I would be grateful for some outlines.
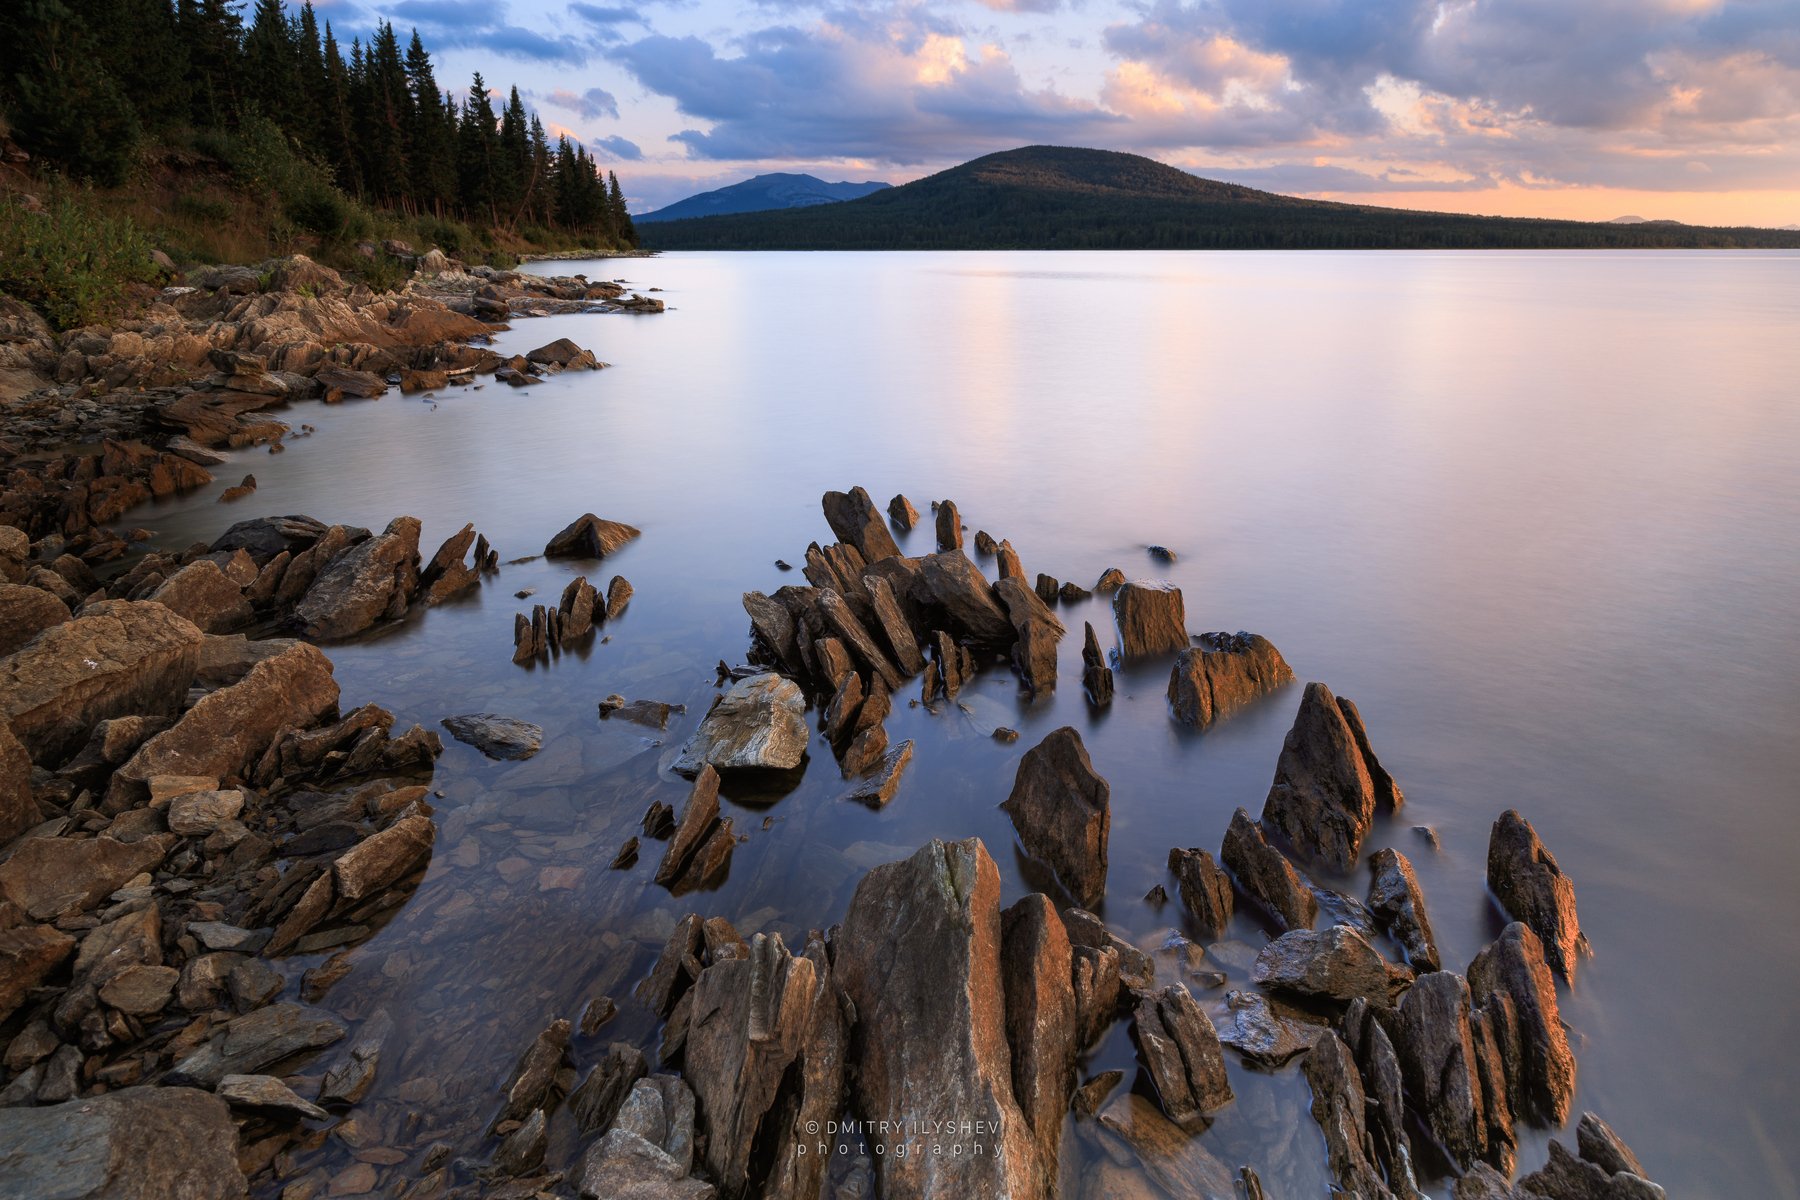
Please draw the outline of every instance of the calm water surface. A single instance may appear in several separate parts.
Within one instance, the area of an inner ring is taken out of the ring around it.
[[[801,580],[772,566],[829,537],[818,500],[828,487],[958,500],[968,527],[1012,539],[1028,568],[1090,585],[1106,566],[1180,583],[1193,631],[1248,629],[1271,637],[1300,674],[1354,698],[1410,803],[1368,846],[1397,845],[1417,864],[1447,964],[1460,969],[1501,925],[1483,892],[1486,833],[1503,808],[1523,810],[1573,878],[1595,955],[1562,1003],[1581,1065],[1577,1105],[1606,1115],[1675,1197],[1800,1197],[1800,931],[1800,737],[1800,256],[1780,254],[693,254],[540,268],[661,288],[669,314],[522,320],[498,345],[520,351],[566,334],[615,366],[519,391],[497,386],[287,413],[319,429],[278,457],[244,454],[261,490],[227,511],[207,492],[138,516],[177,547],[257,513],[298,512],[377,528],[402,511],[424,519],[427,548],[471,520],[509,557],[530,554],[584,510],[641,526],[645,535],[597,573],[627,575],[637,596],[606,642],[532,670],[509,663],[516,589],[552,602],[573,569],[541,561],[508,566],[474,598],[418,617],[387,637],[331,649],[348,705],[375,700],[410,722],[491,710],[543,724],[547,749],[526,764],[496,764],[451,741],[438,768],[440,836],[429,877],[403,914],[362,948],[331,1001],[357,1017],[386,1005],[401,1027],[361,1121],[379,1141],[480,1130],[506,1072],[536,1030],[608,990],[626,1009],[596,1040],[649,1040],[654,1024],[626,998],[676,916],[693,908],[790,935],[840,920],[860,873],[933,837],[983,836],[1013,897],[1032,888],[1000,803],[1021,752],[1059,724],[1076,724],[1115,794],[1108,919],[1153,949],[1179,916],[1143,903],[1171,845],[1217,847],[1234,807],[1260,808],[1298,689],[1195,737],[1165,715],[1166,666],[1124,676],[1112,711],[1091,716],[1078,689],[1081,619],[1106,628],[1100,602],[1066,611],[1059,693],[1028,704],[1010,675],[991,670],[945,715],[900,706],[889,732],[919,747],[897,800],[880,814],[847,803],[827,752],[788,795],[727,795],[745,841],[718,891],[675,900],[648,882],[655,858],[624,874],[605,867],[652,797],[679,802],[687,786],[660,768],[709,702],[716,661],[742,662],[748,639],[740,593]],[[1322,1149],[1296,1069],[1260,1076],[1233,1066],[1239,1098],[1201,1142],[1227,1163],[1253,1162],[1280,1194],[1323,1194]],[[659,747],[634,726],[598,722],[595,703],[610,692],[688,704]],[[1132,1063],[1123,1023],[1086,1064],[1090,1072]],[[1544,1134],[1522,1135],[1521,1170],[1543,1161]],[[1145,543],[1175,547],[1179,564],[1154,565]],[[1023,731],[1013,747],[988,739],[996,724]],[[1434,854],[1410,826],[1434,826],[1443,846]],[[1330,882],[1362,896],[1363,874]],[[923,527],[902,548],[930,551]]]

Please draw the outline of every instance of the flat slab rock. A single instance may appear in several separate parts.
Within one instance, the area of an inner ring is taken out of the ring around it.
[[[55,1197],[61,1200],[225,1200],[246,1195],[247,1183],[237,1164],[238,1133],[225,1101],[195,1088],[142,1086],[45,1107],[9,1109],[5,1120],[5,1147],[0,1152],[0,1195],[19,1197]]]
[[[799,765],[805,754],[809,736],[805,718],[806,700],[798,684],[777,674],[752,675],[735,683],[708,712],[673,764],[674,771],[695,776],[705,764],[718,769],[791,769]]]
[[[490,713],[446,717],[440,722],[456,740],[474,746],[489,758],[500,760],[528,760],[542,748],[543,729],[534,724]]]

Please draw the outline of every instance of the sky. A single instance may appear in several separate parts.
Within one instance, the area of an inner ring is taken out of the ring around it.
[[[832,179],[906,181],[989,152],[1042,142],[1137,152],[1203,175],[1292,194],[1436,210],[1603,220],[1628,215],[1712,224],[1800,224],[1800,0],[852,0],[314,0],[343,38],[388,18],[403,33],[416,27],[437,59],[440,84],[462,87],[477,68],[492,88],[517,87],[549,128],[579,138],[617,173],[635,212],[768,171],[801,171]]]

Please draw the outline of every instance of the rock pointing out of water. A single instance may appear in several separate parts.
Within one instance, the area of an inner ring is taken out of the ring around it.
[[[1234,874],[1240,887],[1266,911],[1283,930],[1309,929],[1317,916],[1318,900],[1281,853],[1267,842],[1263,829],[1240,807],[1234,814],[1224,839],[1221,856],[1224,863]]]
[[[1001,807],[1009,814],[1027,852],[1049,865],[1078,904],[1094,908],[1104,899],[1111,823],[1110,786],[1094,769],[1080,737],[1072,727],[1062,727],[1049,735],[1021,759],[1011,794]]]
[[[1134,1026],[1138,1044],[1161,1099],[1164,1112],[1175,1123],[1192,1132],[1205,1127],[1208,1115],[1233,1100],[1233,1093],[1226,1076],[1223,1052],[1212,1022],[1183,985],[1169,985],[1159,995],[1142,997],[1137,1007]]]
[[[894,1153],[908,1136],[900,1130],[870,1133],[880,1195],[887,1197],[1036,1197],[1042,1186],[1034,1135],[1014,1096],[1003,990],[999,872],[978,838],[952,843],[933,841],[906,860],[874,868],[859,884],[834,943],[834,971],[858,1018],[851,1042],[854,1113],[872,1122],[902,1114],[955,1114],[955,1122],[984,1122],[983,1154],[970,1153],[974,1138],[951,1132],[941,1138],[947,1149],[961,1144],[962,1154]]]
[[[297,619],[308,636],[323,639],[343,638],[364,631],[381,619],[395,619],[404,614],[418,583],[420,522],[414,517],[400,517],[391,522],[383,534],[365,540],[339,554],[321,571],[294,611]]]
[[[1367,746],[1360,717],[1351,702],[1334,697],[1329,688],[1317,682],[1307,684],[1294,724],[1287,735],[1261,819],[1284,835],[1301,852],[1321,859],[1340,871],[1353,866],[1375,815],[1378,798],[1397,806],[1400,795]],[[1377,779],[1387,782],[1379,789]]]
[[[1367,907],[1405,949],[1408,961],[1416,970],[1433,971],[1440,969],[1441,964],[1432,929],[1427,916],[1423,893],[1409,860],[1397,851],[1390,848],[1377,851],[1370,859],[1373,874]]]
[[[1549,1127],[1560,1127],[1570,1115],[1576,1080],[1576,1063],[1561,1022],[1554,981],[1545,960],[1542,942],[1528,926],[1515,921],[1469,965],[1468,980],[1474,1002],[1485,1010],[1490,1022],[1496,1024],[1496,1040],[1505,1070],[1508,1104],[1513,1113]]]
[[[706,764],[721,770],[755,768],[786,770],[798,766],[804,757],[809,735],[805,719],[806,701],[799,685],[776,674],[759,674],[737,681],[709,711],[674,763],[675,771],[694,776]]]
[[[543,731],[539,726],[511,718],[489,713],[445,717],[441,723],[457,740],[474,746],[489,758],[501,760],[527,760],[541,750]]]
[[[1261,986],[1345,1003],[1360,997],[1382,1006],[1390,1006],[1412,980],[1411,973],[1385,960],[1371,944],[1349,926],[1335,925],[1324,931],[1291,930],[1261,949],[1251,970],[1251,981]]]
[[[1495,823],[1491,831],[1487,862],[1488,886],[1507,914],[1531,927],[1543,942],[1546,960],[1572,983],[1580,957],[1591,951],[1579,924],[1574,886],[1531,826],[1516,810],[1507,810]]]
[[[1179,588],[1170,583],[1158,581],[1137,581],[1123,584],[1114,595],[1113,605],[1121,637],[1121,653],[1126,660],[1184,652],[1189,646],[1182,595]]]
[[[868,565],[900,554],[898,546],[867,491],[859,486],[848,492],[825,492],[822,502],[825,518],[838,539],[855,547]]]
[[[615,553],[628,542],[641,535],[639,529],[622,523],[600,519],[590,512],[578,518],[551,539],[545,546],[544,555],[550,558],[602,558]]]
[[[1295,678],[1292,671],[1272,643],[1257,634],[1202,633],[1199,646],[1182,651],[1173,667],[1167,697],[1178,721],[1204,729]]]

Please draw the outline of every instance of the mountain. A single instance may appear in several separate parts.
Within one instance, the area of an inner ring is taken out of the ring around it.
[[[1636,225],[1648,223],[1647,219],[1637,215],[1624,215],[1611,219],[1608,224],[1627,225]]]
[[[1208,180],[1144,157],[1102,150],[1036,146],[992,154],[916,181],[844,203],[807,208],[662,221],[642,229],[643,245],[658,249],[1354,249],[1800,247],[1800,237],[1773,230],[1606,223],[1470,216],[1306,200]]]
[[[892,186],[884,182],[828,182],[806,174],[772,173],[756,176],[740,183],[691,196],[657,210],[632,217],[636,224],[718,215],[738,214],[771,210],[803,208],[857,199]]]

